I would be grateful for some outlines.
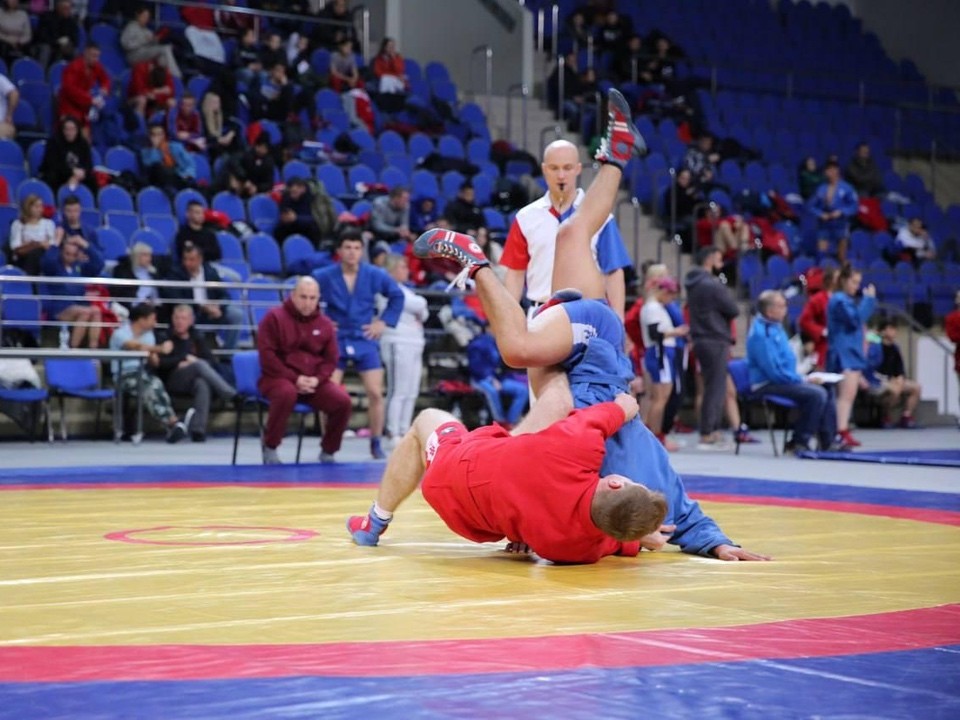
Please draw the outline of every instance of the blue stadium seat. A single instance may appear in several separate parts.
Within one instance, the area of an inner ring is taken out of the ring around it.
[[[372,204],[369,200],[361,199],[353,203],[349,211],[358,218],[371,212],[372,208]]]
[[[257,231],[269,234],[271,235],[278,221],[279,211],[278,206],[275,200],[270,195],[262,194],[257,194],[248,201],[248,213],[251,223]]]
[[[348,197],[353,195],[348,191],[343,172],[338,166],[331,164],[323,164],[316,167],[316,180],[322,182],[328,194],[334,197]]]
[[[133,200],[127,190],[117,185],[107,185],[98,190],[98,207],[102,213],[118,211],[133,213],[135,210]]]
[[[379,173],[385,166],[385,162],[382,154],[377,150],[362,150],[357,156],[357,163],[368,166],[375,173]]]
[[[402,171],[409,178],[412,174],[415,168],[414,162],[406,152],[401,153],[391,153],[384,156],[385,165],[394,167]]]
[[[380,172],[380,182],[392,190],[395,186],[405,186],[409,184],[409,177],[401,170],[392,166],[387,166]]]
[[[490,232],[500,232],[505,233],[507,230],[507,226],[506,219],[502,213],[494,208],[487,207],[482,210],[486,221],[487,227]]]
[[[157,187],[148,187],[139,191],[137,197],[137,207],[141,215],[173,214],[173,210],[169,197]]]
[[[140,172],[139,164],[137,156],[129,148],[122,146],[113,146],[107,150],[104,160],[106,167],[119,172],[126,170],[136,175]]]
[[[451,200],[457,196],[460,187],[466,178],[463,174],[455,170],[451,170],[444,173],[441,177],[441,191],[443,195],[447,200]]]
[[[256,233],[247,239],[247,256],[252,272],[268,275],[280,276],[283,272],[281,250],[274,238],[263,233]]]
[[[490,142],[481,138],[471,138],[467,144],[467,158],[470,162],[477,163],[489,160],[491,146]]]
[[[204,75],[196,75],[188,81],[187,88],[196,99],[199,108],[203,98],[206,93],[212,81],[212,79]]]
[[[243,199],[237,195],[229,191],[221,191],[214,196],[212,202],[212,209],[226,214],[231,221],[246,222],[246,210]]]
[[[104,213],[104,221],[107,226],[113,228],[119,232],[128,243],[134,233],[141,228],[139,217],[136,213],[124,211],[108,211]]]
[[[169,213],[161,214],[142,214],[141,219],[144,227],[152,230],[162,237],[167,248],[172,248],[178,229],[178,224],[176,219]]]
[[[60,60],[51,64],[47,71],[47,82],[55,93],[61,83],[62,74],[68,63],[64,60]]]
[[[86,185],[81,184],[72,189],[67,185],[62,185],[57,192],[57,199],[58,207],[61,206],[66,198],[72,196],[77,198],[80,202],[81,208],[87,210],[96,209],[96,202],[92,192]]]
[[[21,99],[27,101],[34,110],[39,110],[44,101],[50,100],[52,92],[50,87],[46,82],[42,81],[21,81],[17,84]]]
[[[0,315],[4,321],[4,327],[10,329],[19,329],[29,334],[38,342],[40,333],[41,303],[37,298],[26,296],[26,293],[16,293],[11,290],[15,287],[30,287],[19,283],[6,283],[5,288],[5,294],[0,300]]]
[[[437,149],[441,156],[459,159],[465,158],[465,150],[462,142],[457,138],[451,135],[444,135],[439,138]]]
[[[16,60],[10,69],[10,78],[15,85],[25,81],[32,82],[45,82],[45,73],[42,65],[32,58],[27,57],[23,57]]]
[[[96,239],[103,253],[105,260],[112,261],[117,261],[128,254],[128,247],[126,239],[115,229],[110,227],[103,226],[97,228],[95,232]]]
[[[0,165],[7,166],[17,166],[22,169],[25,162],[24,152],[20,145],[13,140],[5,139],[0,139]]]
[[[365,165],[358,164],[348,168],[348,174],[347,187],[352,191],[359,195],[363,194],[357,190],[358,182],[369,185],[377,182],[377,176],[373,169]]]
[[[349,132],[350,139],[358,145],[361,150],[376,150],[376,142],[372,135],[365,129],[361,128],[356,128]]]
[[[292,265],[297,261],[310,256],[315,252],[313,245],[306,237],[298,234],[294,234],[287,237],[283,242],[282,251],[284,266],[289,274]]]
[[[438,185],[436,176],[431,172],[424,170],[415,170],[411,177],[411,193],[412,197],[420,198],[429,197],[437,200],[440,196],[440,189]]]
[[[218,231],[216,235],[221,252],[222,259],[232,261],[236,260],[245,261],[244,251],[240,240],[234,234],[224,231]]]
[[[209,160],[205,154],[199,153],[190,153],[195,165],[195,178],[198,184],[202,186],[209,186],[213,180],[213,175]]]
[[[46,206],[55,206],[55,197],[53,192],[49,186],[43,181],[36,179],[26,179],[17,186],[16,193],[16,201],[18,204],[28,195],[38,195]]]
[[[476,175],[472,178],[472,182],[475,192],[475,200],[476,204],[482,207],[488,205],[491,200],[493,188],[493,182],[488,175],[481,173]]]
[[[321,77],[325,77],[329,74],[331,59],[331,55],[330,51],[324,48],[318,48],[311,53],[310,60],[311,67],[316,74]]]
[[[300,160],[291,160],[284,164],[281,175],[284,182],[288,182],[291,178],[296,177],[304,180],[308,180],[313,176],[309,166],[304,162]]]
[[[154,255],[171,255],[171,247],[170,242],[163,237],[159,232],[149,228],[140,228],[133,233],[129,239],[129,243],[131,247],[135,244],[143,242],[152,248]]]
[[[377,141],[378,147],[381,153],[385,155],[392,153],[406,153],[406,144],[400,134],[392,130],[385,130],[379,137]]]
[[[443,81],[449,82],[451,79],[449,72],[446,66],[440,62],[434,61],[432,62],[428,62],[424,69],[424,77],[428,82]]]
[[[435,148],[433,141],[426,135],[420,132],[412,134],[408,141],[409,155],[416,161],[434,152]]]
[[[407,57],[404,60],[405,69],[407,76],[411,81],[416,80],[418,81],[423,80],[423,71],[419,62],[411,58]]]

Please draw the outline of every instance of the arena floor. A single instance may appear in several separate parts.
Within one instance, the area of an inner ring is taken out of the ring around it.
[[[774,555],[773,563],[723,563],[669,551],[632,558],[608,558],[594,566],[557,567],[508,556],[495,545],[472,545],[449,532],[418,495],[403,507],[379,548],[354,547],[342,526],[346,515],[367,510],[383,464],[366,461],[366,441],[348,440],[339,465],[257,466],[259,445],[251,436],[241,446],[240,466],[228,466],[232,440],[216,437],[204,445],[124,444],[78,441],[53,445],[0,442],[0,718],[634,718],[651,714],[669,718],[954,718],[960,716],[960,470],[952,468],[773,458],[769,443],[744,447],[740,456],[683,450],[673,456],[690,492],[743,546]],[[860,431],[866,449],[957,449],[960,434],[953,428],[912,431]],[[316,459],[316,438],[306,439],[304,459]],[[296,443],[289,437],[282,451],[290,460]]]

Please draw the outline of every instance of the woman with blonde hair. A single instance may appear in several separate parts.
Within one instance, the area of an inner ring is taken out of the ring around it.
[[[10,232],[9,247],[13,254],[12,263],[29,275],[38,275],[40,271],[40,261],[47,249],[56,244],[56,228],[52,220],[44,217],[44,207],[42,199],[37,194],[29,194],[21,201],[19,218],[12,223]]]

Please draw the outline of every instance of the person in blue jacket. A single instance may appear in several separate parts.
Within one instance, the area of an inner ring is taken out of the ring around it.
[[[603,276],[592,260],[590,239],[606,220],[618,192],[624,165],[643,140],[630,122],[627,101],[615,90],[610,90],[608,127],[596,157],[602,163],[577,213],[566,220],[558,230],[553,279],[554,297],[543,306],[528,326],[524,312],[492,270],[478,245],[468,236],[444,230],[431,230],[416,241],[414,251],[419,257],[445,257],[463,265],[462,277],[472,277],[502,356],[508,365],[529,368],[531,385],[537,396],[537,421],[562,419],[572,407],[581,408],[610,400],[626,390],[633,377],[633,367],[624,352],[625,326],[606,302]],[[638,418],[633,418],[606,441],[601,475],[619,474],[667,496],[668,514],[659,530],[644,537],[640,544],[649,550],[659,550],[668,542],[679,546],[683,552],[730,561],[771,559],[736,545],[686,492],[681,479],[671,466],[666,450]],[[533,413],[514,432],[535,432],[546,426],[528,422]],[[543,403],[551,403],[553,412],[543,412]],[[565,372],[569,384],[555,382]],[[574,286],[577,291],[555,289]]]
[[[43,308],[48,317],[73,327],[70,333],[70,347],[75,348],[82,346],[85,335],[88,348],[97,348],[99,343],[101,315],[100,310],[85,299],[85,286],[81,284],[55,283],[51,282],[42,285],[42,295],[53,296],[43,301]],[[103,257],[95,246],[80,236],[72,236],[64,239],[60,245],[51,245],[41,258],[40,267],[42,275],[50,277],[75,278],[97,278],[104,267]]]
[[[467,346],[467,354],[471,385],[483,393],[486,398],[494,421],[509,429],[517,424],[527,404],[529,395],[527,383],[501,372],[501,357],[496,345],[496,339],[484,328]],[[505,409],[502,395],[505,396],[509,405]]]
[[[837,284],[838,290],[831,295],[827,308],[828,349],[826,369],[830,372],[841,373],[844,379],[839,383],[837,402],[837,425],[841,443],[853,447],[861,445],[850,433],[849,422],[853,406],[860,384],[862,373],[867,366],[864,348],[864,327],[874,312],[876,305],[876,290],[872,284],[864,288],[859,303],[857,297],[863,275],[849,264],[845,264],[839,272]]]
[[[832,448],[836,429],[836,413],[834,401],[828,389],[818,382],[804,378],[796,371],[797,359],[782,325],[787,313],[787,301],[782,292],[767,289],[758,296],[758,312],[748,334],[746,348],[751,389],[756,396],[777,395],[797,402],[798,409],[796,421],[788,448],[797,451],[810,449],[810,441],[816,433],[821,451]]]
[[[850,231],[850,221],[858,214],[859,202],[858,195],[852,186],[840,178],[839,164],[834,160],[829,160],[824,167],[825,182],[821,184],[807,202],[807,210],[818,219],[817,236],[817,261],[828,255],[838,257],[842,262],[846,257],[846,252]]]
[[[385,327],[396,327],[404,305],[404,295],[398,284],[384,270],[362,261],[364,246],[360,231],[351,227],[340,234],[338,251],[339,263],[314,271],[313,276],[319,284],[324,311],[336,325],[340,358],[338,368],[330,379],[335,383],[340,383],[347,367],[352,365],[359,374],[367,397],[371,455],[378,460],[384,458],[381,439],[384,426],[383,371],[380,353],[379,339]],[[375,300],[377,295],[386,296],[387,304],[381,314],[377,317]]]

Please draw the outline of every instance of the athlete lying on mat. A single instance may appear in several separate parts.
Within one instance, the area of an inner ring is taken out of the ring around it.
[[[567,372],[574,407],[583,408],[614,399],[618,394],[626,392],[633,372],[624,351],[624,326],[605,302],[602,276],[591,254],[590,239],[610,214],[627,160],[644,143],[630,121],[628,105],[619,92],[611,89],[608,99],[609,116],[606,131],[596,158],[602,163],[577,212],[563,222],[558,231],[553,280],[553,288],[575,287],[579,292],[560,291],[528,325],[523,311],[489,267],[482,252],[469,236],[442,230],[427,231],[417,242],[414,249],[419,255],[456,259],[464,268],[462,275],[472,277],[504,361],[515,367],[539,368],[530,372],[531,383],[539,398],[556,372]],[[638,418],[631,418],[607,440],[601,474],[622,475],[666,496],[669,509],[664,525],[643,539],[643,547],[658,550],[668,541],[686,552],[727,560],[769,560],[766,556],[737,547],[685,492],[682,481],[670,465],[667,452]],[[540,421],[562,416],[571,398],[556,390],[538,400],[560,405],[540,414]],[[537,429],[537,418],[529,418],[528,431]]]

